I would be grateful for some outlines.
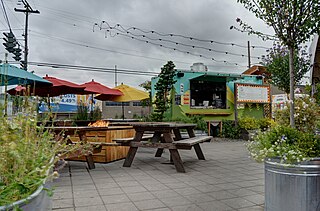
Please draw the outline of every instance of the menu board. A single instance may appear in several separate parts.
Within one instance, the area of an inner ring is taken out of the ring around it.
[[[270,86],[259,85],[251,84],[236,84],[236,92],[237,102],[240,103],[270,103]]]

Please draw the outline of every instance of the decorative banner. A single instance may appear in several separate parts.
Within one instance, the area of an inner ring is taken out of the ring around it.
[[[237,102],[240,103],[270,103],[270,86],[263,85],[249,84],[235,84],[236,86],[236,92]]]
[[[182,103],[183,101],[183,105],[189,105],[190,103],[190,91],[187,91],[183,96],[183,100]]]
[[[81,103],[82,103],[87,106],[89,111],[95,108],[95,106],[99,106],[100,109],[102,109],[102,102],[93,98],[93,101],[92,99],[92,95],[83,95],[67,94],[62,96],[52,97],[50,98],[50,102],[51,110],[55,112],[68,112],[73,113],[77,112],[77,106]],[[47,104],[44,102],[39,105],[39,112],[48,112],[48,108]],[[95,96],[94,94],[93,97]]]
[[[183,95],[184,91],[184,84],[182,82],[180,85],[180,94]]]

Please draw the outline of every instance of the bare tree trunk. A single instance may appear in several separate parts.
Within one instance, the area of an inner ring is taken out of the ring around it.
[[[295,83],[294,76],[294,48],[291,46],[289,46],[289,62],[290,80],[290,114],[290,125],[293,129],[295,127],[294,114],[294,87]]]

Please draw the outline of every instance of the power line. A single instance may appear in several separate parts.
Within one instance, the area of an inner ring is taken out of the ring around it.
[[[175,41],[159,38],[155,38],[149,37],[145,35],[139,35],[128,32],[127,33],[127,34],[116,32],[113,36],[111,30],[108,29],[105,31],[109,33],[111,37],[116,37],[114,36],[119,35],[132,38],[133,35],[134,37],[141,37],[145,38],[149,40],[155,41],[166,42],[173,44],[177,46],[181,46],[188,47],[194,49],[198,49],[205,50],[209,52],[214,52],[222,54],[226,54],[236,56],[244,57],[248,57],[248,55],[243,54],[233,53],[228,51],[224,51],[216,50],[212,48],[202,47],[204,46],[192,45],[183,43]],[[150,43],[145,40],[140,39],[140,41],[142,41],[148,43]],[[251,57],[254,58],[260,59],[260,57]],[[115,29],[119,31],[121,30],[117,29]],[[132,36],[130,36],[128,34],[132,35]],[[138,38],[137,40],[139,40]]]
[[[88,48],[105,51],[118,54],[126,55],[136,57],[161,61],[166,61],[168,60],[145,56],[134,54],[127,53],[113,50],[108,49],[94,46],[88,44],[80,43],[63,38],[59,37],[55,37],[31,30],[30,31],[32,35],[35,36],[46,38],[48,39],[48,38],[61,41],[62,42],[68,43],[70,44]],[[173,62],[177,63],[190,64],[190,62],[176,61]],[[37,34],[34,34],[35,33]]]
[[[107,25],[107,29],[117,29],[125,31],[131,33],[130,31],[133,30],[139,31],[145,34],[155,34],[162,37],[177,37],[186,39],[191,41],[195,41],[204,42],[212,44],[217,44],[230,46],[234,46],[243,48],[247,48],[247,46],[234,43],[222,42],[214,40],[202,39],[188,36],[179,34],[169,33],[170,34],[166,33],[158,32],[154,30],[144,30],[140,28],[133,26],[126,29],[120,24],[116,24],[113,26],[112,26],[106,21],[102,21],[100,24],[100,26],[98,23],[94,23],[93,29],[95,25],[96,26],[99,26],[100,29],[105,29],[101,26],[104,24]],[[258,46],[252,45],[251,48],[258,48],[269,49],[266,47],[262,46]]]
[[[8,16],[7,15],[6,8],[5,8],[3,0],[1,0],[2,8],[4,17],[7,23],[11,33],[11,30],[12,32],[11,28]]]
[[[72,65],[55,63],[35,62],[29,62],[29,65],[37,66],[41,67],[41,66],[54,68],[65,69],[81,70],[85,71],[96,72],[110,73],[114,74],[114,68],[96,67],[88,66]],[[124,69],[117,69],[117,73],[133,75],[155,76],[159,75],[155,72],[136,70]]]
[[[164,48],[169,49],[175,51],[176,51],[190,55],[196,56],[198,57],[208,59],[217,62],[229,64],[233,64],[237,66],[238,66],[238,63],[235,63],[224,60],[218,60],[213,57],[205,56],[207,55],[193,53],[189,51],[185,51],[177,48],[175,47],[171,47],[164,45],[152,42],[147,40],[143,40],[132,36],[120,33],[116,33],[119,35],[121,35],[125,37],[129,37],[129,38],[143,42],[149,44]]]
[[[9,10],[10,12],[14,17],[17,21],[18,23],[21,27],[25,27],[24,26],[21,21],[20,21],[12,10]],[[14,5],[14,2],[10,1],[11,5]],[[8,3],[7,5],[8,2],[5,2],[5,3],[8,7]],[[13,28],[12,30],[14,30]]]
[[[212,48],[209,48],[192,44],[193,45],[190,44],[182,43],[175,40],[171,40],[160,38],[153,38],[148,36],[144,34],[136,34],[126,30],[121,27],[121,29],[117,28],[110,27],[108,23],[108,25],[109,27],[107,28],[106,33],[109,33],[111,37],[115,37],[116,35],[120,35],[129,37],[128,34],[129,34],[135,37],[140,37],[145,38],[149,40],[156,41],[165,42],[173,44],[177,46],[181,46],[188,47],[194,49],[200,49],[205,50],[209,52],[214,52],[222,54],[227,54],[235,56],[248,57],[248,55],[243,54],[233,53],[228,51],[224,51],[216,50]],[[121,32],[121,33],[116,32],[113,36],[112,34],[112,30],[115,30]],[[251,57],[254,58],[260,59],[260,57]],[[100,30],[105,28],[100,27]]]
[[[62,10],[56,10],[51,8],[40,6],[41,7],[46,8],[52,12],[49,12],[60,17],[66,18],[75,21],[83,21],[88,23],[92,23],[93,22],[87,20],[87,19],[96,20],[96,18],[80,15],[73,13],[68,12],[68,13]],[[229,52],[223,51],[219,51],[209,48],[202,47],[198,46],[180,43],[177,44],[184,46],[188,46],[193,48],[197,48],[206,50],[209,52],[215,52],[223,54],[233,55],[235,56],[248,57],[244,54],[240,54]],[[185,51],[180,51],[180,52],[195,56],[199,56],[200,58],[204,58],[209,59],[213,61],[222,62],[226,64],[233,64],[237,66],[238,66],[238,63],[234,62],[222,61],[217,60],[214,58],[210,57],[200,54],[195,54],[195,55],[189,52],[189,53]],[[53,20],[77,27],[81,27],[77,24],[73,23],[69,23],[58,20],[53,19]],[[237,46],[239,47],[240,45],[229,43],[232,46]],[[80,16],[85,18],[75,18],[75,16],[79,17]],[[219,42],[220,44],[229,44],[225,43]],[[177,43],[176,41],[171,41],[173,43]],[[176,48],[167,48],[173,50]],[[137,34],[131,33],[132,34],[138,36]],[[255,58],[260,59],[260,56]],[[213,41],[211,42],[216,42],[218,43],[217,41]],[[254,48],[257,46],[251,46]],[[87,27],[83,27],[84,28],[88,29]],[[169,43],[170,41],[171,40],[167,40]],[[124,29],[122,25],[120,26]],[[243,46],[241,47],[245,47],[247,46]],[[189,38],[192,39],[194,38]]]

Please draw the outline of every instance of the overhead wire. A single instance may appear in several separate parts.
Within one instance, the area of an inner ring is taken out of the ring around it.
[[[5,20],[7,23],[10,31],[11,31],[11,27],[10,23],[6,10],[6,8],[5,8],[3,0],[1,0],[2,7],[3,13]]]
[[[74,21],[80,21],[78,20],[88,23],[93,23],[87,19],[96,20],[98,19],[86,16],[68,12],[38,5],[40,7],[45,8],[50,11],[49,13],[56,15],[59,17],[70,19]],[[219,41],[201,39],[189,37],[182,35],[169,34],[165,34],[154,31],[149,31],[149,32],[158,34],[164,36],[169,36],[167,35],[174,36],[188,38],[188,39],[200,41],[204,41],[212,43],[235,46],[246,48],[248,47],[233,43],[217,42]],[[247,57],[247,55],[243,54],[239,54],[230,52],[214,50],[214,49],[191,45],[180,43],[178,42],[179,45],[202,49],[213,52],[227,54],[236,56]],[[226,64],[232,64],[237,65],[239,64],[235,62],[221,61],[214,59],[216,58],[209,57],[201,54],[197,54],[193,55],[192,53],[189,55],[197,56],[219,62],[223,62]],[[131,28],[134,30],[139,30],[143,32],[148,32],[148,31],[135,27],[130,27],[126,29],[121,25],[117,24],[114,26],[118,26],[123,29],[123,30],[127,30]],[[80,27],[78,24],[73,24],[64,22],[60,20],[55,20],[69,25]],[[251,48],[255,48],[256,47],[261,48],[265,48],[261,46],[256,46],[252,45]],[[110,27],[110,24],[105,21],[102,22],[105,23],[109,25]],[[178,48],[167,48],[172,50]],[[172,41],[171,43],[177,43],[176,41]],[[190,54],[185,51],[181,52],[184,53]],[[260,59],[260,57],[256,57],[254,58]],[[134,35],[134,32],[130,34]],[[169,40],[166,41],[170,42]],[[83,17],[81,18],[78,17]],[[255,57],[250,57],[253,58]]]
[[[131,33],[130,31],[132,30],[136,30],[141,32],[145,34],[155,34],[159,36],[166,37],[177,37],[182,38],[193,41],[205,42],[207,43],[225,45],[230,46],[234,46],[243,48],[247,48],[247,46],[234,43],[226,42],[222,42],[214,40],[204,39],[197,38],[179,34],[170,33],[166,33],[158,32],[154,30],[145,30],[134,26],[128,27],[130,28],[125,28],[120,24],[119,23],[112,26],[106,21],[102,20],[99,26],[99,24],[97,23],[93,23],[101,28],[102,28],[102,25],[105,24],[107,25],[108,29],[115,29],[119,28],[124,31]],[[252,45],[251,48],[259,48],[268,49],[267,47],[261,46]]]
[[[168,60],[145,56],[123,52],[112,50],[95,46],[93,46],[89,44],[85,44],[82,42],[80,43],[63,38],[59,37],[56,37],[48,35],[39,32],[33,31],[35,30],[30,30],[30,33],[34,35],[32,36],[35,36],[57,40],[74,45],[80,46],[93,49],[105,51],[118,54],[126,55],[136,57],[161,61],[166,61]],[[178,63],[189,64],[189,62],[177,61],[174,62]]]
[[[12,10],[9,10],[10,12],[14,17],[17,21],[19,25],[23,27],[24,29],[24,25],[22,23],[15,14]],[[11,4],[14,5],[14,2],[10,1]],[[9,2],[7,1],[5,4],[6,4]]]
[[[189,51],[185,51],[178,48],[172,47],[171,47],[164,45],[156,43],[146,40],[141,39],[128,35],[120,33],[117,33],[117,35],[122,35],[120,36],[128,37],[132,39],[137,40],[141,42],[145,42],[145,43],[157,46],[168,49],[175,51],[176,51],[190,55],[191,55],[207,59],[211,60],[215,62],[217,62],[229,64],[233,64],[237,66],[238,66],[238,63],[230,62],[226,60],[220,60],[213,58],[215,57],[211,57],[201,54],[193,53]]]
[[[28,62],[29,65],[37,66],[42,67],[40,66],[55,68],[64,69],[83,70],[89,71],[93,72],[114,73],[115,69],[114,68],[94,67],[90,66],[72,65],[55,63],[35,62]],[[116,69],[117,73],[127,74],[132,75],[136,75],[153,76],[157,76],[159,73],[154,72],[137,70],[123,69],[119,68],[121,69]]]
[[[170,40],[158,38],[154,38],[144,35],[139,35],[128,32],[127,33],[127,34],[117,32],[112,35],[112,31],[108,29],[106,31],[107,33],[108,31],[111,37],[115,37],[115,35],[118,35],[130,37],[127,35],[129,34],[135,37],[141,37],[154,41],[167,42],[175,45],[178,46],[178,45],[191,48],[194,49],[200,49],[205,50],[209,52],[214,52],[222,54],[226,54],[235,56],[248,57],[248,55],[243,54],[233,53],[228,51],[224,51],[216,50],[212,48],[202,47],[204,46],[192,45],[188,44],[179,42],[177,41]],[[252,56],[250,57],[260,59],[260,57]],[[147,40],[144,40],[144,41],[148,43]],[[115,30],[119,31],[121,30],[117,29]]]
[[[40,6],[42,5],[37,4],[38,7],[45,8],[52,14],[56,16],[68,19],[74,21],[81,21],[83,22],[92,24],[92,22],[87,19],[93,20],[97,20],[97,18],[94,18],[74,13],[67,12],[62,10],[53,9],[48,7]],[[102,49],[97,47],[86,45],[82,45],[79,43],[70,43],[70,41],[67,41],[71,44],[78,45],[85,47],[91,48],[99,50],[106,50],[111,51],[107,49]],[[212,40],[212,42],[215,42],[221,44],[227,44],[233,46],[243,47],[247,48],[247,46],[242,46],[237,44],[220,42]],[[210,57],[200,54],[193,55],[193,52],[189,55],[197,56],[201,58],[204,58],[212,60],[212,57]],[[78,27],[80,27],[84,28],[83,26],[80,26],[77,24],[68,23],[60,20],[54,20],[62,23]],[[159,60],[163,61],[165,60],[161,59],[149,57],[138,55],[132,55],[132,54],[129,56],[136,56],[144,58]],[[192,40],[204,41],[204,40],[196,38],[188,37],[183,35],[180,35],[185,37],[186,37]],[[227,64],[239,64],[235,62],[234,63],[225,61],[224,61],[218,61]],[[149,32],[147,31],[133,26],[134,30],[140,30],[145,32]],[[113,51],[114,53],[118,53],[126,55],[130,55],[128,53],[118,52]],[[189,64],[191,62],[179,62],[182,63],[187,63]],[[240,55],[243,57],[246,55],[242,54]],[[168,34],[174,36],[175,36],[175,34]],[[256,46],[252,45],[251,47],[253,48]],[[209,48],[206,50],[210,51]],[[155,32],[159,34],[161,33]],[[163,36],[166,34],[162,34]],[[152,31],[148,31],[151,32],[152,34]],[[89,28],[85,27],[87,29]],[[210,40],[205,40],[208,41]],[[175,48],[170,48],[173,49]]]

